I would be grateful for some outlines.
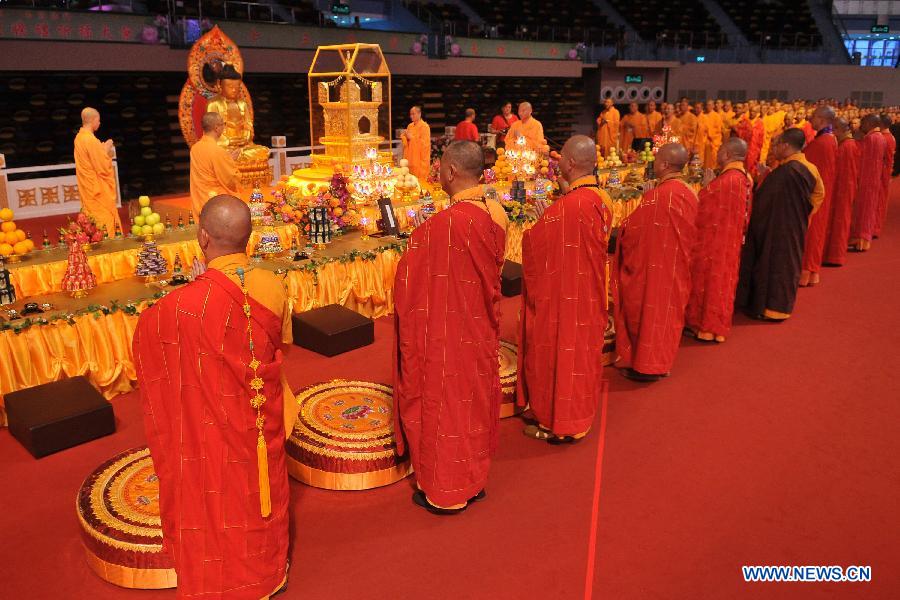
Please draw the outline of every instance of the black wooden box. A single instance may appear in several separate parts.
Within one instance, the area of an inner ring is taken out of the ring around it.
[[[522,284],[522,277],[523,273],[521,264],[506,260],[502,268],[501,275],[501,292],[503,296],[510,297],[521,294]]]
[[[57,382],[45,384],[5,394],[5,407],[7,414],[9,431],[34,457],[39,458],[111,434],[115,432],[115,420],[112,406],[82,375]]]
[[[294,344],[326,356],[330,357],[374,343],[374,321],[354,311],[337,304],[327,306],[293,315],[292,320]]]

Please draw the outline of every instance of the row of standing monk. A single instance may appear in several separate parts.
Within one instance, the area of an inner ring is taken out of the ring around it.
[[[690,154],[680,143],[660,147],[654,163],[656,182],[620,228],[611,269],[607,249],[612,225],[610,197],[597,185],[595,140],[577,135],[566,142],[559,163],[566,194],[548,207],[538,205],[539,220],[523,235],[523,279],[517,403],[530,408],[525,435],[554,444],[574,443],[590,434],[602,392],[601,356],[611,294],[621,372],[638,381],[655,381],[670,373],[685,326],[703,340],[721,341],[727,336],[735,301],[756,318],[784,319],[793,311],[810,214],[824,214],[825,188],[818,169],[803,157],[804,131],[792,127],[773,140],[772,151],[779,164],[755,185],[745,170],[746,143],[738,137],[727,140],[716,154],[721,173],[697,195],[681,178]],[[161,517],[165,543],[175,562],[181,598],[211,593],[258,599],[282,588],[288,576],[289,494],[284,447],[297,411],[283,377],[281,345],[291,340],[287,294],[272,273],[251,267],[244,252],[251,228],[247,204],[229,195],[210,199],[200,214],[198,240],[207,264],[196,266],[196,281],[171,293],[141,314],[133,343],[148,443],[159,476]],[[504,258],[506,221],[502,208],[482,194],[483,151],[477,144],[463,140],[447,146],[440,164],[440,180],[452,204],[417,227],[398,266],[395,282],[394,414],[398,453],[408,453],[415,471],[414,504],[435,514],[453,515],[484,499],[491,459],[497,447],[501,392],[498,368],[501,268]],[[881,169],[876,180],[856,184],[856,220],[868,223],[881,198]],[[867,115],[863,143],[882,150],[884,138]],[[817,139],[830,135],[826,109],[815,120],[824,122]]]

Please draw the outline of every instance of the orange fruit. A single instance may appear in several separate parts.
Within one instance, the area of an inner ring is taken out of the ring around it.
[[[8,256],[12,254],[14,249],[10,244],[4,243],[0,243],[0,255],[4,256]]]
[[[19,241],[15,231],[11,231],[7,233],[0,232],[0,242],[4,241],[10,245],[14,244]]]
[[[0,226],[0,231],[5,232],[10,232],[16,230],[17,228],[16,224],[12,221],[4,221]]]
[[[33,250],[35,246],[33,241],[29,239],[25,239],[24,242],[26,245],[29,252]]]
[[[26,231],[25,233],[24,230],[18,229],[11,233],[13,233],[17,236],[17,240],[15,241],[25,241],[27,237]]]
[[[13,211],[8,208],[0,209],[0,221],[9,221],[13,219]]]
[[[28,245],[24,242],[17,242],[13,247],[14,253],[18,255],[25,255],[28,251]]]

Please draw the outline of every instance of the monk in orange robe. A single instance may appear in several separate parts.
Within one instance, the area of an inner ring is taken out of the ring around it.
[[[879,204],[884,190],[883,183],[884,163],[887,141],[880,131],[880,118],[874,114],[869,114],[862,118],[860,127],[863,137],[860,143],[859,184],[854,206],[854,214],[852,222],[849,245],[857,252],[863,252],[869,250],[877,225]]]
[[[700,117],[701,122],[704,123],[706,136],[702,156],[704,167],[710,169],[716,168],[718,150],[722,143],[723,138],[722,127],[722,118],[720,114],[715,111],[715,103],[711,100],[706,102],[705,112]]]
[[[833,133],[834,111],[830,106],[819,106],[814,113],[811,124],[817,132],[816,137],[804,149],[805,158],[816,167],[823,182],[825,193],[823,202],[819,210],[811,216],[806,236],[801,273],[799,284],[801,287],[817,285],[819,283],[828,223],[831,215],[831,203],[835,185],[838,151],[838,143]]]
[[[768,163],[768,158],[769,150],[771,143],[784,129],[784,124],[785,112],[780,107],[780,103],[776,102],[768,107],[766,116],[763,118],[764,128],[764,138],[761,153],[760,163]]]
[[[629,104],[629,113],[620,121],[621,133],[620,137],[623,150],[635,149],[635,141],[640,140],[642,150],[643,142],[651,138],[651,131],[647,115],[639,111],[637,103],[633,102]]]
[[[704,113],[703,103],[697,102],[694,106],[694,110],[697,117],[695,134],[693,142],[694,153],[698,155],[701,161],[704,162],[707,150],[710,120]]]
[[[217,142],[225,127],[224,121],[219,113],[209,112],[202,116],[201,125],[204,134],[192,147],[190,153],[190,189],[193,214],[198,216],[210,197],[225,194],[235,196],[239,196],[239,176],[234,160],[227,150],[219,146]]]
[[[545,138],[542,124],[532,116],[532,105],[527,102],[523,102],[518,105],[518,114],[519,120],[513,123],[510,127],[506,140],[507,146],[515,145],[520,137],[524,137],[528,148],[535,150],[542,150],[547,143]]]
[[[409,452],[418,487],[412,501],[433,514],[454,514],[466,509],[470,503],[483,498],[492,457],[497,447],[501,396],[498,355],[499,335],[500,272],[505,252],[505,231],[493,219],[479,183],[483,173],[483,152],[474,142],[456,141],[448,146],[440,161],[441,186],[451,195],[450,208],[440,211],[415,229],[397,269],[394,285],[395,315],[394,384],[395,428],[399,453]]]
[[[619,143],[620,123],[620,112],[615,108],[612,98],[607,98],[604,102],[604,106],[599,117],[597,119],[597,144],[600,148],[603,156],[607,157],[611,148],[618,148]]]
[[[455,130],[454,139],[457,140],[465,140],[480,143],[480,137],[477,126],[473,123],[476,117],[476,110],[469,108],[465,110],[465,116],[464,120],[458,123]]]
[[[682,133],[682,128],[680,120],[676,115],[676,107],[672,104],[667,104],[664,109],[663,117],[657,125],[653,132],[654,135],[662,135],[664,126],[669,126],[670,135],[678,136],[680,140]]]
[[[752,183],[743,165],[748,144],[738,137],[732,137],[723,143],[717,156],[721,174],[699,192],[699,207],[696,220],[697,236],[691,259],[691,293],[685,316],[686,327],[702,342],[724,342],[731,329],[735,295],[738,277],[742,243],[750,211]]]
[[[421,181],[425,181],[429,175],[431,163],[431,138],[430,127],[421,117],[421,107],[413,106],[410,110],[410,117],[411,121],[401,138],[403,146],[403,156],[409,163],[410,173]]]
[[[141,314],[135,333],[133,346],[148,445],[159,480],[159,500],[164,548],[171,554],[178,580],[177,598],[222,598],[256,600],[280,591],[286,584],[289,540],[289,493],[285,448],[290,408],[285,405],[281,347],[287,336],[283,311],[288,300],[275,274],[250,267],[244,252],[251,230],[249,207],[242,201],[229,195],[210,199],[200,216],[198,239],[209,269],[197,268],[195,282],[172,292]]]
[[[112,160],[113,143],[111,139],[101,142],[96,138],[95,133],[100,127],[100,116],[98,110],[88,107],[81,112],[82,125],[74,141],[74,155],[79,193],[82,205],[82,211],[94,220],[99,229],[105,229],[109,237],[114,237],[117,225],[121,230],[121,222],[117,208],[117,182]]]
[[[806,136],[801,129],[790,128],[779,136],[772,145],[772,158],[778,161],[779,166],[766,175],[754,193],[752,210],[745,243],[742,252],[736,306],[743,307],[749,316],[760,320],[783,321],[791,316],[795,304],[802,261],[804,242],[810,215],[817,211],[824,199],[824,186],[815,166],[807,161],[802,152]]]
[[[521,329],[517,390],[517,402],[522,407],[529,405],[538,424],[525,427],[525,435],[554,444],[573,442],[584,437],[592,426],[600,400],[604,333],[607,323],[607,245],[611,227],[610,198],[599,186],[594,173],[597,163],[594,142],[587,136],[573,136],[563,147],[559,163],[561,176],[568,184],[568,192],[545,211],[531,229],[524,233],[522,244],[522,265],[523,271]]]
[[[874,237],[880,236],[882,227],[886,217],[888,202],[891,175],[894,164],[894,157],[897,145],[896,140],[890,130],[891,122],[890,117],[885,114],[881,114],[881,132],[885,139],[885,151],[882,177],[883,193],[878,208],[877,218],[874,233]]]
[[[858,185],[860,149],[859,144],[853,137],[847,119],[837,118],[834,124],[834,132],[838,140],[838,152],[834,190],[832,194],[830,216],[823,259],[823,264],[830,266],[842,266],[846,258],[854,201]]]
[[[659,179],[657,186],[644,193],[640,204],[625,220],[619,233],[613,279],[616,283],[614,299],[616,347],[622,361],[615,366],[623,368],[623,376],[640,381],[655,381],[669,374],[677,352],[684,325],[685,310],[690,294],[690,261],[696,235],[697,196],[681,178],[682,172],[689,159],[689,154],[681,144],[671,143],[661,147],[654,158],[654,172]]]
[[[645,113],[647,118],[648,128],[651,136],[657,131],[663,119],[663,114],[657,110],[656,101],[651,100],[646,104]]]
[[[688,152],[692,155],[696,152],[695,143],[698,125],[697,117],[692,113],[690,104],[687,99],[682,99],[679,105],[680,110],[678,118],[681,129],[681,142]]]

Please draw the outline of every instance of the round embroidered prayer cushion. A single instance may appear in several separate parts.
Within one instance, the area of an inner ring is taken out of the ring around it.
[[[162,533],[158,501],[159,497],[158,481],[148,448],[140,447],[123,452],[104,463],[88,476],[78,494],[76,506],[88,562],[93,571],[106,581],[126,588],[147,589],[159,589],[175,587],[177,582],[172,560],[162,549]]]
[[[517,370],[518,365],[517,346],[511,343],[501,340],[499,352],[500,374],[500,379],[503,396],[500,412],[500,418],[506,418],[522,412],[521,408],[516,406]]]
[[[368,382],[338,380],[313,386],[298,393],[299,414],[293,431],[286,445],[288,471],[295,479],[312,486],[335,490],[363,490],[395,483],[411,473],[411,466],[407,457],[397,457],[395,450],[391,387]]]

